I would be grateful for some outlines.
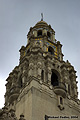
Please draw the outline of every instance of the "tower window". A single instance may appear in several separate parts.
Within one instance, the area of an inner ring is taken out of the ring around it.
[[[51,36],[50,32],[47,32],[47,33],[48,38],[52,37]]]
[[[19,81],[20,88],[21,87],[23,87],[22,76],[20,76]]]
[[[68,83],[68,91],[70,95],[70,85]]]
[[[54,51],[52,47],[50,47],[49,46],[48,51],[51,55],[54,55]]]
[[[42,31],[40,29],[37,34],[37,36],[42,36]]]
[[[41,79],[44,80],[44,70],[42,70],[41,75]]]
[[[58,86],[59,84],[58,80],[58,76],[52,71],[51,80],[51,84],[54,86]]]
[[[61,96],[60,99],[60,104],[63,104],[63,100]]]
[[[29,48],[27,51],[27,55],[30,51],[30,50]]]
[[[22,80],[21,78],[20,84],[21,88],[23,86],[22,81]]]

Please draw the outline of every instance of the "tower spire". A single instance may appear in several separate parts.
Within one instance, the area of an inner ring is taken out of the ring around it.
[[[41,21],[43,21],[43,13],[41,13]]]

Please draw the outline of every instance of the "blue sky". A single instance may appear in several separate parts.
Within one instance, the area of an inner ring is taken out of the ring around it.
[[[56,35],[55,36],[58,41],[60,41],[63,46],[62,49],[64,56],[64,61],[69,60],[70,62],[74,67],[77,72],[77,75],[79,97],[80,98],[80,54],[80,0],[0,0],[0,89],[0,108],[3,107],[4,103],[5,85],[5,81],[9,74],[13,69],[15,66],[19,64],[19,56],[20,58],[19,51],[19,50],[23,44],[25,47],[27,43],[27,39],[26,36],[28,32],[30,27],[34,26],[37,22],[41,20],[41,15],[39,14],[43,13],[44,17],[44,21],[45,21],[52,26],[52,28],[56,31]]]

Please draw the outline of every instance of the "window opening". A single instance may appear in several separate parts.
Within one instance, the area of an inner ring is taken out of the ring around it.
[[[27,55],[30,51],[30,50],[29,48],[27,51]]]
[[[55,66],[54,62],[53,65],[54,66]]]
[[[20,82],[22,83],[20,84],[22,88],[23,85],[22,82],[22,78]]]
[[[44,70],[42,70],[41,75],[41,79],[44,80]]]
[[[23,87],[22,77],[21,75],[19,81],[20,87]]]
[[[42,36],[42,32],[43,31],[39,30],[37,36]]]
[[[54,51],[52,47],[50,47],[49,46],[48,51],[51,55],[54,55]]]
[[[49,38],[50,38],[51,35],[50,32],[47,32],[48,39]]]
[[[53,72],[52,71],[51,80],[51,84],[54,86],[58,86],[59,84],[58,80],[58,76]]]
[[[70,95],[70,85],[68,83],[68,91]]]
[[[60,104],[63,104],[63,100],[61,96],[60,99]]]

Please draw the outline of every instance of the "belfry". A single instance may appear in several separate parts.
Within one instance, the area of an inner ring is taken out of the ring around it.
[[[52,25],[48,25],[43,19],[37,23],[34,27],[31,27],[28,33],[27,38],[28,42],[26,46],[22,46],[20,50],[19,49],[20,55],[20,60],[19,65],[15,67],[6,80],[7,82],[6,87],[5,100],[5,104],[4,108],[0,111],[0,120],[28,120],[43,120],[52,119],[48,117],[50,116],[54,116],[56,120],[62,120],[65,116],[72,120],[80,120],[80,101],[78,98],[78,94],[76,76],[76,72],[73,67],[68,60],[66,62],[63,60],[62,45],[60,42],[55,39],[55,32],[51,26]],[[46,115],[47,117],[44,116]]]

